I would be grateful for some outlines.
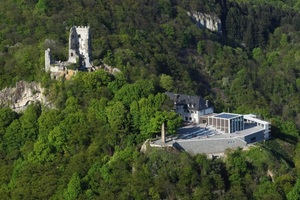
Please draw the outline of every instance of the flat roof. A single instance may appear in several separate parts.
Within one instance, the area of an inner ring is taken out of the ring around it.
[[[241,116],[241,115],[229,113],[223,113],[213,116],[217,118],[222,118],[227,119],[234,118],[240,116]]]
[[[257,126],[251,124],[245,123],[245,129],[243,130],[237,131],[233,133],[227,134],[229,133],[223,133],[213,128],[205,128],[198,126],[192,126],[194,125],[183,127],[178,130],[180,137],[176,138],[177,142],[179,140],[199,140],[218,139],[222,139],[239,137],[243,137],[249,135],[265,130],[263,127]]]
[[[244,115],[244,119],[252,121],[258,123],[268,125],[266,124],[271,124],[269,122],[258,119],[253,117],[253,115]]]
[[[211,128],[207,128],[206,126],[196,125],[191,125],[183,127],[178,130],[179,135],[175,136],[167,136],[166,143],[162,143],[160,138],[150,141],[150,145],[154,147],[165,147],[178,146],[182,148],[186,151],[194,154],[199,153],[204,153],[208,154],[215,153],[224,153],[227,148],[231,148],[235,149],[238,147],[244,147],[248,145],[244,139],[244,137],[266,130],[260,126],[257,126],[250,123],[245,123],[245,129],[231,134],[222,133],[215,129]]]

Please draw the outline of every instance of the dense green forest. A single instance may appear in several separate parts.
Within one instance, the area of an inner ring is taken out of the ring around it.
[[[0,108],[0,199],[290,199],[300,199],[300,147],[298,143],[300,123],[300,7],[299,1],[229,0],[122,0],[0,0],[0,89],[11,86],[21,80],[41,82],[54,108],[49,108],[38,103],[30,105],[23,113],[16,113],[9,108]],[[174,134],[182,122],[180,117],[170,110],[172,104],[162,92],[166,91],[203,96],[214,104],[216,112],[228,111],[240,113],[255,113],[272,123],[272,139],[246,150],[227,151],[225,159],[209,159],[204,155],[191,155],[171,149],[150,149],[145,153],[138,152],[144,141],[157,135],[163,122],[167,124],[169,134]],[[90,25],[92,33],[93,63],[97,65],[102,61],[123,71],[114,76],[103,71],[89,73],[79,72],[70,80],[50,80],[50,74],[44,72],[44,50],[50,47],[56,60],[67,60],[67,51],[69,31],[73,25]],[[209,14],[216,14],[222,21],[222,35],[197,27],[188,15],[187,11],[196,11]]]

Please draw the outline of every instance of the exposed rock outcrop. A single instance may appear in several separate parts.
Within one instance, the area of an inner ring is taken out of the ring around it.
[[[16,87],[12,88],[5,88],[4,90],[0,91],[0,107],[8,106],[12,108],[14,111],[19,112],[23,111],[30,103],[36,102],[40,102],[47,106],[50,106],[49,101],[48,103],[44,94],[44,90],[41,86],[40,83],[36,83],[34,82],[30,83],[23,81],[21,81],[16,83]]]
[[[145,153],[146,153],[147,149],[147,148],[149,145],[150,140],[148,138],[143,144],[141,147],[140,152]]]
[[[222,30],[221,29],[221,20],[215,15],[211,14],[207,14],[193,11],[194,12],[188,12],[188,14],[194,21],[197,25],[198,27],[202,28],[206,28],[212,31],[213,31],[217,32],[221,34]]]

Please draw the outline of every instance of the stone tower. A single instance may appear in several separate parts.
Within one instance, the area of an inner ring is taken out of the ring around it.
[[[89,26],[75,26],[70,29],[69,44],[69,57],[68,61],[72,63],[75,63],[80,62],[80,67],[86,68],[90,68],[92,67],[91,62],[91,45],[90,30]]]

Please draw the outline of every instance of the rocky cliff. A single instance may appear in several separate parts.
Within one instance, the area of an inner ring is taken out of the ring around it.
[[[46,100],[46,98],[44,94],[44,90],[39,83],[35,83],[35,82],[30,83],[23,81],[21,81],[16,83],[16,87],[10,88],[5,88],[4,90],[0,91],[0,107],[8,106],[12,108],[14,111],[19,112],[23,111],[30,103],[36,102],[40,102],[44,104],[49,106],[49,104]]]
[[[222,32],[221,27],[221,21],[217,16],[212,14],[208,14],[197,12],[188,12],[188,14],[197,25],[198,27],[202,28],[206,28],[212,31],[214,31],[220,33]]]

